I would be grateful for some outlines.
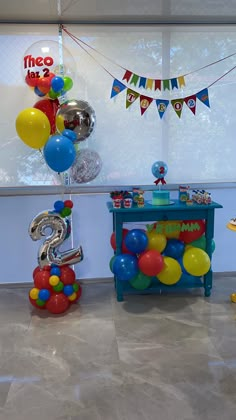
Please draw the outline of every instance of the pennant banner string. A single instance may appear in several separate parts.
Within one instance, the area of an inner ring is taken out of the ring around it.
[[[84,41],[77,37],[67,30],[65,26],[61,25],[62,30],[69,36],[89,55],[96,61],[99,62],[86,50],[88,49],[81,47],[81,43],[88,48],[89,48],[98,54],[102,56],[113,64],[124,70],[126,70],[126,68],[120,65],[93,47],[88,44]],[[223,61],[236,55],[236,53],[233,53],[229,55],[213,62],[199,68],[186,73],[182,75],[180,75],[184,77],[195,73],[199,71],[219,63]],[[103,68],[108,72],[107,69]]]

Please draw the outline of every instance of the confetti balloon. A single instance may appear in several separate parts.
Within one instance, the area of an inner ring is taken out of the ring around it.
[[[90,136],[94,129],[96,119],[95,112],[91,106],[87,102],[80,100],[76,100],[72,99],[74,100],[69,100],[62,103],[58,111],[57,116],[57,121],[58,123],[57,128],[60,132],[66,129],[71,130],[76,133],[76,140],[73,142],[76,143],[82,141],[86,139]]]
[[[101,170],[102,166],[102,162],[100,157],[97,152],[90,149],[84,149],[76,153],[76,158],[70,170],[71,176],[72,181],[76,183],[86,183],[91,181],[97,177]]]

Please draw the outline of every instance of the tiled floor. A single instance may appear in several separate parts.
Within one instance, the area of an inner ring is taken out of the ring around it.
[[[79,303],[63,316],[53,316],[35,310],[28,304],[27,289],[0,289],[0,420],[224,420],[236,420],[236,305],[230,302],[229,295],[236,290],[236,278],[227,277],[215,279],[212,297],[205,299],[200,291],[187,291],[178,295],[170,294],[151,296],[129,296],[124,303],[116,303],[112,284],[104,283],[83,286],[83,295]]]

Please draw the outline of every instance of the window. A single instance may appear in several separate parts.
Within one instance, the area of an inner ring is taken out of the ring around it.
[[[158,160],[165,160],[169,169],[166,180],[170,184],[187,183],[235,182],[235,158],[236,154],[235,127],[236,104],[235,97],[235,70],[221,77],[236,65],[236,55],[205,68],[201,68],[236,52],[236,30],[234,26],[148,26],[70,25],[66,28],[74,35],[85,43],[82,48],[64,32],[62,38],[64,47],[72,53],[76,62],[76,73],[73,89],[67,93],[67,99],[77,99],[87,101],[96,113],[96,126],[91,135],[79,144],[80,151],[85,148],[97,151],[102,161],[102,170],[96,178],[84,186],[145,185],[153,185],[154,178],[151,172],[151,165]],[[1,59],[0,78],[1,82],[0,147],[0,187],[8,187],[57,185],[61,182],[60,178],[47,167],[41,154],[25,145],[17,136],[15,130],[15,118],[22,109],[32,106],[38,99],[24,82],[21,72],[21,63],[24,52],[36,41],[45,39],[58,40],[58,25],[0,25]],[[139,89],[127,84],[128,87],[155,99],[141,117],[139,99],[126,109],[126,89],[110,100],[111,90],[114,78],[121,81],[124,75],[124,68],[148,78],[169,79],[185,75],[185,85],[180,89],[167,90],[159,92]],[[155,100],[159,98],[169,100],[190,96],[208,87],[210,108],[197,99],[196,115],[184,104],[180,119],[170,103],[163,118],[159,116]]]

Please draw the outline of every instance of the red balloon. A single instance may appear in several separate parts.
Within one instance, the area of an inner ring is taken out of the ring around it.
[[[70,200],[65,200],[64,203],[65,207],[72,208],[73,208],[73,202]]]
[[[127,248],[124,241],[125,237],[129,231],[129,230],[124,228],[123,230],[122,228],[122,253],[130,254],[134,255],[134,253],[133,253],[129,250]],[[115,232],[113,232],[110,238],[110,243],[114,251],[115,249],[116,251],[116,243]]]
[[[82,289],[80,284],[80,286],[78,292],[76,292],[77,297],[76,298],[73,302],[72,300],[72,303],[77,302],[80,298],[82,294]]]
[[[203,220],[185,220],[181,222],[181,230],[180,234],[179,239],[180,240],[186,243],[190,243],[196,240],[202,236],[204,234],[205,230],[205,221]]]
[[[42,111],[47,117],[50,123],[51,128],[51,132],[49,133],[54,134],[56,131],[56,115],[58,110],[60,106],[58,99],[54,99],[54,100],[46,98],[45,98],[38,101],[34,104],[34,108],[35,108]]]
[[[39,271],[35,274],[34,281],[35,287],[39,289],[46,289],[52,292],[53,290],[52,286],[49,283],[50,273],[49,271],[41,270],[43,271]]]
[[[156,250],[148,250],[146,251],[145,251],[141,254],[140,255],[138,259],[138,265],[141,272],[148,276],[155,276],[159,273],[161,272],[164,267],[164,260],[162,255]]]
[[[66,296],[62,293],[54,293],[49,299],[46,303],[46,308],[50,313],[55,314],[59,314],[63,313],[69,308],[70,304],[70,302]]]
[[[37,86],[39,90],[43,93],[47,94],[49,91],[51,87],[51,78],[47,77],[42,77],[38,79],[38,83]]]
[[[41,271],[40,267],[38,266],[36,267],[35,268],[32,275],[33,277],[34,280],[36,274]]]
[[[73,269],[67,265],[65,266],[60,267],[61,272],[60,279],[64,285],[71,285],[75,282],[76,278],[76,277],[75,273]]]
[[[32,305],[36,308],[41,310],[46,309],[45,306],[39,306],[36,304],[36,300],[32,299],[29,295],[29,300]]]
[[[32,87],[36,87],[38,82],[38,78],[32,78],[27,74],[25,78],[25,81],[28,86]]]

